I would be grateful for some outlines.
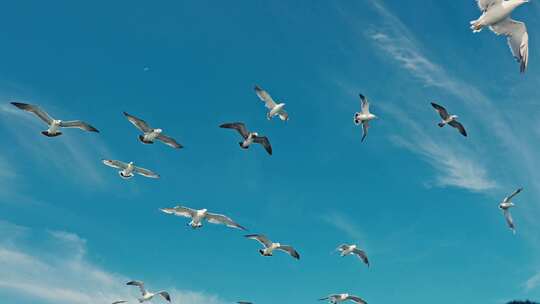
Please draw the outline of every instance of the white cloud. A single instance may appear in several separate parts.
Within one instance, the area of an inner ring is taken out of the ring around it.
[[[0,221],[0,225],[6,233],[0,240],[0,293],[7,292],[11,295],[34,299],[35,303],[83,304],[106,303],[121,299],[134,301],[138,290],[126,287],[124,283],[128,281],[128,276],[107,271],[89,261],[86,255],[86,241],[75,234],[59,231],[52,231],[45,234],[44,246],[51,245],[55,252],[44,250],[35,244],[29,246],[24,242],[25,236],[35,233],[27,228]],[[209,304],[219,304],[223,302],[216,296],[194,291],[185,291],[172,288],[165,288],[170,292],[174,303]],[[19,237],[8,237],[9,231],[13,231]]]
[[[540,272],[538,272],[527,280],[525,283],[525,287],[526,291],[529,291],[534,289],[540,286]]]
[[[338,212],[332,211],[326,213],[322,218],[323,221],[339,230],[344,233],[350,238],[356,241],[361,241],[364,245],[364,235],[359,227],[350,219],[345,215]]]

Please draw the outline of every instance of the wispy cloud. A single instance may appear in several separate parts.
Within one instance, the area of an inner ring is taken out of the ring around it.
[[[349,218],[345,215],[336,211],[331,211],[324,214],[321,218],[323,221],[332,226],[338,230],[346,234],[346,236],[356,241],[364,241],[364,235],[359,227]]]
[[[72,304],[109,303],[118,299],[135,300],[138,290],[123,286],[128,280],[127,276],[105,270],[89,261],[86,254],[86,241],[75,234],[61,231],[51,231],[39,236],[44,239],[45,245],[54,248],[53,252],[41,250],[34,244],[29,245],[24,243],[24,235],[29,237],[36,232],[29,229],[6,222],[0,222],[3,231],[7,232],[12,231],[18,236],[8,233],[0,236],[0,292],[7,291],[12,295],[34,299],[36,303],[68,303]],[[174,303],[213,304],[224,303],[216,296],[194,291],[186,291],[169,288]]]

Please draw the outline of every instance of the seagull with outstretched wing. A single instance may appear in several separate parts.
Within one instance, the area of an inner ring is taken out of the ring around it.
[[[263,256],[272,256],[273,250],[280,250],[287,253],[291,256],[296,259],[300,259],[299,253],[291,246],[278,243],[271,242],[266,236],[258,234],[251,234],[244,237],[255,240],[262,244],[264,248],[259,250],[259,253]]]
[[[289,120],[289,115],[284,109],[286,104],[284,103],[275,102],[271,96],[268,92],[256,84],[254,88],[256,93],[260,100],[264,102],[269,111],[267,114],[267,119],[270,120],[275,116],[277,116],[283,121]]]
[[[362,250],[357,247],[357,245],[353,244],[341,244],[337,249],[340,253],[342,257],[343,257],[347,255],[355,255],[359,257],[369,268],[370,265],[369,260],[367,254]]]
[[[179,149],[184,147],[174,139],[164,134],[162,129],[156,128],[151,128],[147,123],[147,122],[128,113],[124,111],[124,114],[129,121],[144,134],[139,135],[139,140],[143,143],[148,144],[152,144],[156,139],[171,147]]]
[[[442,128],[446,125],[449,125],[457,129],[462,135],[466,137],[467,133],[463,125],[459,122],[457,120],[459,117],[456,115],[450,115],[446,109],[444,107],[433,102],[431,102],[432,107],[438,112],[442,120],[438,125],[438,126]]]
[[[362,125],[363,135],[361,141],[363,142],[367,136],[368,134],[369,125],[370,121],[375,119],[379,117],[371,113],[370,112],[370,104],[368,100],[364,95],[360,94],[359,95],[361,102],[361,112],[359,112],[355,113],[354,118],[354,123],[357,125]]]
[[[269,140],[266,136],[261,136],[256,132],[249,132],[246,127],[244,123],[240,122],[236,122],[232,123],[227,123],[220,125],[220,128],[231,129],[235,130],[243,137],[243,141],[238,143],[242,149],[248,149],[251,144],[254,143],[261,144],[270,156],[272,153],[272,147]]]
[[[523,190],[523,188],[519,188],[510,195],[504,198],[503,200],[499,205],[499,209],[502,210],[504,216],[507,223],[507,224],[514,234],[516,233],[515,226],[513,219],[510,212],[510,208],[515,207],[515,205],[512,201],[513,198]]]
[[[134,174],[138,174],[150,178],[159,178],[160,176],[156,173],[149,170],[141,167],[135,166],[133,162],[126,163],[121,161],[115,160],[102,160],[103,164],[116,169],[120,169],[119,174],[122,178],[127,179],[133,178]]]
[[[163,297],[166,301],[171,302],[171,298],[168,292],[164,291],[154,292],[156,293],[150,292],[145,289],[144,282],[140,281],[131,281],[125,284],[128,285],[135,286],[139,287],[142,297],[137,300],[141,303],[146,302],[151,300],[157,295],[159,295]]]
[[[351,295],[347,293],[344,293],[340,294],[333,294],[323,298],[319,299],[321,301],[327,301],[332,304],[335,304],[346,301],[350,301],[354,302],[358,304],[367,304],[367,302],[361,298],[357,296]]]
[[[244,230],[248,230],[237,223],[227,216],[219,214],[214,213],[210,213],[207,209],[203,209],[197,210],[182,206],[177,206],[173,208],[164,208],[160,209],[163,213],[189,218],[191,218],[191,222],[187,224],[195,229],[202,227],[203,219],[213,224],[219,224],[226,225],[227,227],[239,229]]]

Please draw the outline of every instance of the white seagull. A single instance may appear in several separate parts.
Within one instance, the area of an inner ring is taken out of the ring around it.
[[[349,300],[358,304],[367,304],[367,302],[361,298],[353,295],[349,295],[348,293],[344,293],[342,294],[335,294],[319,299],[320,300],[328,300],[331,304],[335,304]]]
[[[275,116],[277,116],[283,121],[289,120],[289,115],[284,109],[286,104],[284,103],[275,102],[268,92],[263,89],[256,84],[254,88],[257,95],[265,104],[269,111],[267,114],[267,119],[270,120]]]
[[[151,128],[145,121],[141,119],[129,114],[125,111],[124,114],[131,123],[141,131],[145,134],[139,135],[139,140],[146,144],[152,144],[156,139],[161,141],[167,145],[177,149],[184,147],[174,139],[170,137],[163,134],[163,130],[158,128],[158,129]]]
[[[113,168],[120,169],[119,174],[122,178],[127,179],[132,178],[135,173],[149,178],[159,178],[159,175],[147,169],[135,166],[133,162],[126,163],[116,160],[102,160],[103,164]]]
[[[465,129],[462,124],[457,121],[458,117],[457,115],[450,115],[447,110],[443,107],[433,102],[431,104],[439,114],[442,119],[442,120],[438,125],[439,127],[443,127],[447,124],[457,129],[462,135],[466,137],[467,133]]]
[[[232,123],[227,123],[220,125],[220,128],[224,128],[237,130],[244,140],[238,143],[242,149],[248,149],[252,143],[256,143],[260,144],[264,147],[268,154],[272,155],[272,148],[268,138],[265,136],[261,136],[256,132],[249,132],[246,128],[245,124],[241,122],[236,122]]]
[[[371,113],[370,113],[369,109],[370,105],[368,100],[364,95],[360,94],[359,94],[361,101],[361,112],[356,112],[354,116],[354,122],[357,126],[358,125],[362,124],[363,132],[362,141],[361,139],[362,143],[368,134],[369,124],[371,120],[378,118],[377,116]]]
[[[47,113],[37,106],[29,104],[16,102],[11,102],[11,104],[22,110],[35,114],[39,118],[43,121],[49,126],[48,130],[42,131],[41,133],[46,136],[51,137],[62,135],[62,132],[58,131],[62,128],[78,128],[86,131],[93,132],[99,132],[97,129],[85,122],[79,120],[65,121],[54,119],[50,117],[48,113]]]
[[[340,253],[342,257],[346,256],[347,255],[355,255],[359,257],[368,267],[370,266],[367,254],[362,250],[357,247],[357,245],[351,244],[352,245],[346,244],[342,244],[336,249],[341,252]]]
[[[471,22],[471,29],[475,32],[480,32],[484,27],[488,26],[495,34],[506,36],[510,48],[513,55],[520,64],[520,70],[522,73],[526,71],[528,63],[528,55],[529,51],[528,44],[528,35],[525,23],[516,21],[510,18],[510,16],[513,10],[525,3],[529,2],[529,0],[477,0],[480,10],[483,12],[480,18]]]
[[[264,256],[272,256],[273,250],[279,250],[283,251],[287,253],[296,259],[300,259],[299,253],[291,246],[287,245],[283,245],[279,243],[274,243],[269,240],[266,236],[257,234],[250,235],[246,235],[245,237],[251,239],[259,241],[264,247],[264,249],[259,249],[259,253]]]
[[[515,229],[515,225],[514,223],[509,209],[515,206],[515,204],[511,201],[513,197],[520,193],[523,189],[524,188],[520,188],[515,191],[509,196],[504,198],[502,202],[499,205],[499,209],[501,209],[508,225],[514,234],[516,233]]]
[[[141,303],[152,300],[153,297],[157,295],[161,295],[166,301],[171,302],[171,298],[168,292],[164,291],[161,291],[154,293],[147,291],[144,286],[144,282],[138,281],[131,281],[125,284],[127,285],[138,286],[141,292],[142,296],[143,297],[138,299],[139,303]]]
[[[243,230],[247,230],[247,229],[233,221],[232,219],[224,215],[219,214],[211,213],[206,209],[202,209],[198,210],[193,209],[182,206],[177,206],[173,208],[165,208],[159,209],[165,213],[188,218],[191,218],[191,222],[188,223],[188,225],[195,229],[202,227],[203,220],[207,221],[214,224],[221,224],[225,225],[229,227]]]

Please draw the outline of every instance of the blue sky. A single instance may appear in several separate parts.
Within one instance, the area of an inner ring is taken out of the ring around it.
[[[296,1],[292,3],[251,0],[232,3],[201,1],[95,1],[91,3],[24,1],[5,3],[1,16],[0,122],[3,132],[0,167],[0,296],[9,303],[107,303],[123,298],[134,301],[138,291],[123,285],[129,279],[144,280],[150,289],[169,289],[175,303],[231,303],[240,299],[262,303],[309,303],[329,293],[346,292],[357,294],[371,303],[474,303],[501,303],[516,298],[540,299],[539,213],[540,173],[537,89],[540,79],[536,56],[540,8],[535,2],[517,9],[513,18],[528,22],[531,56],[528,73],[521,76],[504,40],[487,31],[472,35],[467,24],[480,15],[474,1]],[[279,253],[270,259],[259,256],[257,243],[242,238],[241,232],[209,224],[195,232],[185,226],[186,220],[161,214],[158,209],[179,204],[227,214],[252,231],[295,246],[303,257],[299,262]],[[8,104],[15,100],[38,104],[55,117],[84,119],[102,131],[98,135],[68,129],[63,136],[48,139],[40,134],[43,124]],[[178,139],[186,148],[179,151],[160,144],[142,145],[137,139],[137,130],[123,117],[122,110],[141,117]],[[261,147],[239,150],[237,135],[216,126],[229,121],[245,121],[248,127],[270,137],[275,154],[269,158]],[[132,161],[162,174],[158,181],[137,177],[126,182],[99,161],[104,158]],[[256,83],[287,104],[290,122],[266,121],[264,107],[252,90]],[[360,143],[361,130],[352,123],[360,91],[371,99],[373,112],[378,116],[365,143]],[[459,114],[470,135],[466,140],[453,130],[437,128],[438,117],[428,103],[435,100]],[[500,200],[519,186],[525,187],[513,211],[518,233],[513,237],[497,207]],[[331,251],[343,242],[355,242],[367,250],[373,266],[369,269],[353,258],[340,258]]]

